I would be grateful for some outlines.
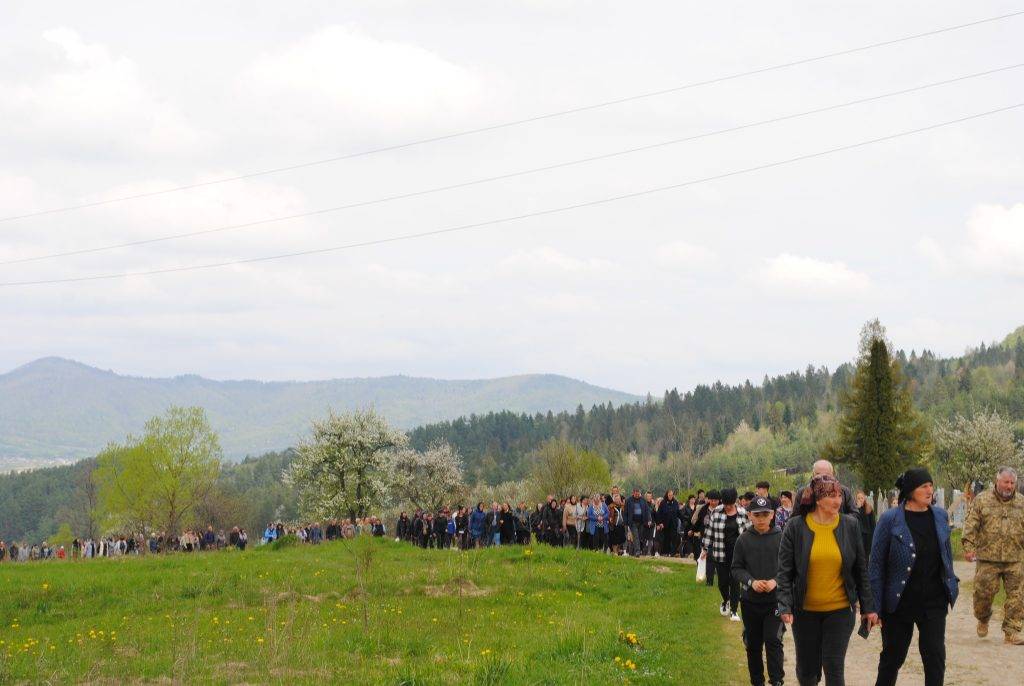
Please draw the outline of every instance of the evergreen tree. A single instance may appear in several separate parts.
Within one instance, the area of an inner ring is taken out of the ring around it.
[[[921,463],[930,456],[931,447],[924,422],[913,406],[910,394],[904,385],[898,362],[891,359],[889,348],[885,340],[878,338],[871,345],[867,357],[861,359],[853,378],[850,389],[843,397],[843,413],[838,430],[838,441],[832,450],[837,461],[848,463],[860,476],[866,490],[880,492],[891,488],[897,476],[909,466]]]
[[[1017,339],[1014,356],[1015,368],[1015,377],[1019,380],[1024,379],[1024,337],[1022,337]]]

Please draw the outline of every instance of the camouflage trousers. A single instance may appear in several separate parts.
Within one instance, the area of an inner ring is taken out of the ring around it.
[[[975,618],[987,623],[992,614],[992,603],[1002,584],[1006,594],[1002,627],[1004,633],[1016,633],[1021,631],[1024,618],[1024,575],[1021,562],[998,562],[978,561],[975,574],[973,603]]]

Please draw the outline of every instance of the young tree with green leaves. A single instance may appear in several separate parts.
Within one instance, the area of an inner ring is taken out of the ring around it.
[[[140,531],[161,530],[175,535],[194,517],[195,509],[214,485],[220,469],[221,450],[218,438],[210,426],[203,409],[198,407],[171,407],[164,416],[149,419],[141,438],[129,437],[124,445],[112,444],[97,456],[97,464],[92,476],[97,488],[100,508],[107,516],[108,527],[129,528]]]
[[[299,496],[299,510],[305,516],[315,518],[330,518],[342,515],[352,519],[366,516],[383,505],[388,487],[390,457],[394,450],[407,447],[407,435],[390,427],[384,419],[371,410],[340,415],[330,412],[327,418],[313,422],[311,437],[299,443],[296,456],[285,473],[285,480],[296,488]]]
[[[607,462],[596,452],[580,449],[565,441],[554,439],[544,443],[533,456],[530,474],[530,480],[535,501],[540,502],[549,494],[565,497],[606,491],[610,485],[611,475]]]
[[[878,493],[892,488],[897,476],[910,466],[926,462],[932,451],[926,425],[912,403],[911,395],[905,386],[898,361],[891,359],[889,343],[877,334],[884,331],[876,321],[868,334],[876,336],[869,347],[862,343],[861,350],[867,349],[867,356],[860,359],[850,387],[842,398],[842,411],[837,440],[830,451],[836,461],[846,463],[858,473],[866,490]]]

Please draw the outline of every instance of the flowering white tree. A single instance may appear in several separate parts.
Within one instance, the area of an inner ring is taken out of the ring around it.
[[[405,434],[390,427],[383,418],[371,411],[337,415],[331,411],[326,419],[312,422],[312,436],[299,444],[296,457],[285,473],[285,481],[295,487],[299,495],[299,507],[304,517],[327,518],[343,515],[351,519],[366,516],[381,506],[386,496],[390,454],[395,450],[405,448],[408,439]]]
[[[440,442],[422,452],[406,448],[394,452],[392,458],[392,490],[395,501],[400,504],[407,504],[422,510],[436,511],[445,505],[451,505],[462,501],[468,493],[464,484],[461,459],[456,450],[446,442]]]
[[[938,422],[934,432],[937,458],[943,473],[950,484],[958,488],[976,480],[988,481],[994,478],[996,471],[1000,466],[1007,465],[1020,469],[1024,464],[1024,445],[1015,439],[1012,424],[995,412],[980,412],[969,418],[958,414],[950,422]]]

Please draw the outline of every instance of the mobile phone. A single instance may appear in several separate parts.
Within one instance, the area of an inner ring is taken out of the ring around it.
[[[866,617],[861,619],[860,627],[858,631],[858,635],[867,640],[870,632],[870,627]]]

